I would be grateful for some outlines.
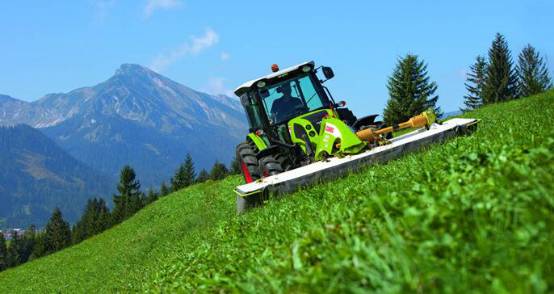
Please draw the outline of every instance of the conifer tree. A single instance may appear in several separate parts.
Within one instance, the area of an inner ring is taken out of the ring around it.
[[[171,193],[170,189],[169,188],[166,184],[164,180],[161,184],[160,189],[160,197],[166,196],[167,195]]]
[[[516,70],[518,77],[520,96],[528,96],[540,93],[552,87],[551,81],[546,64],[536,49],[529,44],[521,51],[518,57],[518,63]]]
[[[470,66],[470,71],[467,75],[467,80],[465,84],[466,89],[468,93],[464,98],[464,103],[465,107],[461,111],[466,111],[478,108],[483,104],[482,94],[483,90],[483,86],[485,81],[485,77],[487,68],[487,64],[484,57],[478,55],[474,64]]]
[[[515,69],[514,71],[510,50],[509,52],[508,44],[503,35],[497,33],[495,38],[488,53],[488,58],[489,62],[487,68],[485,82],[483,88],[483,96],[482,96],[484,104],[494,103],[514,99],[518,97],[517,88],[517,77]]]
[[[6,240],[3,233],[1,231],[0,234],[0,271],[1,271],[7,268],[7,258],[8,250]]]
[[[97,234],[106,230],[110,228],[111,226],[111,214],[109,209],[105,200],[101,198],[97,199],[96,207],[96,211],[95,226],[96,230],[92,231],[96,234]]]
[[[118,194],[113,196],[113,201],[115,205],[112,215],[113,224],[117,224],[131,216],[143,207],[141,199],[142,194],[140,190],[140,182],[136,178],[135,171],[128,165],[123,167],[120,173],[120,181],[117,188]]]
[[[19,234],[15,231],[12,231],[11,235],[11,239],[9,244],[7,247],[6,261],[6,265],[8,268],[13,267],[14,267],[20,264],[20,257],[17,248],[19,246],[20,238]]]
[[[201,183],[206,181],[210,179],[210,174],[204,169],[202,169],[199,174],[197,178],[197,182]]]
[[[78,243],[109,228],[110,224],[110,214],[106,204],[104,200],[100,198],[88,199],[83,215],[73,228],[72,237],[74,244]]]
[[[193,184],[195,180],[196,175],[194,166],[191,155],[187,153],[184,163],[180,165],[171,181],[172,191],[176,191]]]
[[[157,193],[151,188],[150,188],[147,193],[145,199],[145,204],[147,205],[156,201],[159,197],[158,193]]]
[[[56,207],[45,228],[44,244],[46,252],[46,254],[52,253],[60,250],[70,245],[71,243],[71,232],[69,224],[64,220],[61,211]]]
[[[30,257],[29,260],[32,260],[43,256],[47,254],[45,240],[45,232],[40,232],[36,234],[35,239],[35,244]]]
[[[29,260],[35,246],[36,242],[36,228],[34,225],[30,225],[25,231],[17,249],[20,258],[20,262],[23,263],[27,262]]]
[[[228,173],[228,170],[226,166],[222,163],[216,160],[210,172],[210,179],[215,180],[220,180],[226,177]]]
[[[391,77],[389,77],[387,88],[389,92],[389,99],[384,111],[384,118],[386,123],[390,125],[408,120],[411,117],[429,109],[433,109],[439,117],[441,115],[440,110],[437,106],[438,97],[435,93],[437,89],[437,84],[429,78],[426,64],[415,55],[408,54],[404,57],[399,59]]]
[[[88,222],[90,221],[92,210],[92,199],[88,199],[85,209],[79,220],[72,228],[72,244],[76,244],[84,240],[89,236],[89,232],[87,231],[88,227]]]
[[[230,174],[240,174],[241,172],[240,161],[239,161],[237,156],[235,154],[235,156],[231,163]]]

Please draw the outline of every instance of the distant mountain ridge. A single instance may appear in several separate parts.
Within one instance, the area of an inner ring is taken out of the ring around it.
[[[72,157],[39,131],[26,125],[19,125],[12,127],[0,127],[0,204],[0,228],[19,227],[25,227],[31,224],[43,226],[55,207],[59,207],[69,221],[75,221],[82,211],[88,198],[104,196],[108,199],[115,186],[115,180],[98,173]]]
[[[135,168],[140,179],[146,186],[157,185],[163,180],[167,180],[187,153],[191,154],[198,168],[208,168],[217,160],[228,163],[234,154],[234,146],[243,139],[247,129],[245,118],[238,99],[220,95],[211,95],[194,90],[169,79],[142,66],[133,64],[122,64],[114,75],[106,81],[91,87],[84,87],[65,93],[47,95],[34,102],[25,102],[6,96],[0,99],[0,125],[12,125],[22,123],[38,128],[74,157],[84,162],[95,169],[115,177],[123,165],[128,164]]]

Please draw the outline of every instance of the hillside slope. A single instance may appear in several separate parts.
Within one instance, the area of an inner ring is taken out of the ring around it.
[[[79,245],[0,274],[0,283],[8,292],[28,290],[75,292],[122,290],[163,290],[170,292],[180,289],[237,289],[249,292],[354,292],[363,288],[390,292],[407,291],[449,291],[464,292],[468,290],[524,292],[543,292],[554,289],[554,158],[554,129],[550,123],[554,113],[554,91],[541,95],[487,107],[465,115],[483,119],[478,129],[472,136],[460,137],[384,165],[370,167],[347,177],[298,192],[241,216],[235,216],[232,188],[242,180],[238,177],[196,185],[161,199],[124,223]]]
[[[13,127],[0,127],[0,228],[26,227],[33,224],[43,228],[55,207],[59,207],[68,221],[75,222],[81,214],[86,202],[90,198],[110,195],[116,183],[115,179],[110,178],[95,171],[81,162],[73,158],[38,130],[26,125],[20,125]]]

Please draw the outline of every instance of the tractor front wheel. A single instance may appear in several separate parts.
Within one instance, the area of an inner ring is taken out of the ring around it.
[[[279,158],[278,156],[271,155],[267,155],[259,160],[259,166],[262,177],[266,177],[274,175],[281,173],[285,170],[283,163]]]
[[[260,178],[259,163],[256,157],[257,150],[254,144],[250,142],[243,142],[237,146],[236,151],[237,158],[239,162],[242,174],[246,183],[250,183],[259,179]],[[245,197],[237,196],[236,201],[236,207],[237,213],[241,213],[252,207],[256,206],[260,201],[255,195],[249,197]]]

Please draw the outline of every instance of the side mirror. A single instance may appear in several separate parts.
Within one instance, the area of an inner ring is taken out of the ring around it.
[[[346,101],[339,101],[339,102],[335,104],[335,106],[336,108],[341,107],[345,107],[346,105]]]
[[[328,80],[334,77],[334,73],[331,67],[329,67],[323,66],[322,69],[324,75],[327,80]]]

